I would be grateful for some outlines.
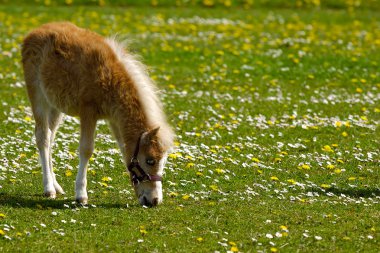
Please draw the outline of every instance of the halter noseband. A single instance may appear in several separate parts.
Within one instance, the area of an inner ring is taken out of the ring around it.
[[[162,177],[158,175],[151,175],[145,172],[142,168],[139,163],[138,156],[140,146],[140,142],[142,134],[141,134],[138,139],[135,150],[130,163],[127,168],[128,168],[129,173],[130,171],[132,177],[131,178],[133,185],[138,185],[138,184],[143,182],[158,181],[162,181]]]

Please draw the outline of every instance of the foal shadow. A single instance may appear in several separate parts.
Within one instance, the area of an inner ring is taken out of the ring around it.
[[[0,207],[5,206],[16,208],[44,209],[57,209],[80,208],[84,206],[76,204],[74,200],[69,198],[61,199],[58,195],[57,199],[51,199],[47,198],[40,194],[28,195],[12,195],[8,193],[4,192],[0,192]],[[116,208],[114,209],[135,208],[142,208],[136,202],[132,203],[124,203],[107,202],[105,203],[90,203],[85,207],[92,208],[94,205],[98,208],[104,208],[109,209]]]
[[[63,209],[65,208],[64,204],[70,204],[72,200],[66,199],[50,199],[38,194],[32,195],[12,195],[8,193],[4,192],[0,192],[0,207],[5,206],[17,208],[45,209],[51,208],[54,209]]]

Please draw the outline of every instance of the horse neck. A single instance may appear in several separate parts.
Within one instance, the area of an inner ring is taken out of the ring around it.
[[[117,141],[124,151],[125,159],[130,160],[132,156],[137,142],[141,134],[149,129],[146,119],[142,109],[131,105],[135,103],[130,103],[116,109],[113,116],[110,120]]]

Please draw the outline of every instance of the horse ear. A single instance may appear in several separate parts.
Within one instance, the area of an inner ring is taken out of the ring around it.
[[[161,127],[157,127],[153,129],[146,132],[145,131],[144,137],[144,141],[147,143],[149,143],[153,141],[157,140],[157,135],[160,128]]]

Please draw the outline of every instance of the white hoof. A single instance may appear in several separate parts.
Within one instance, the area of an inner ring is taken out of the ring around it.
[[[44,194],[44,196],[51,199],[55,199],[56,197],[56,192],[54,191],[45,191]]]
[[[57,183],[54,183],[54,187],[56,191],[57,194],[61,194],[64,195],[65,193],[61,186]]]
[[[83,205],[87,205],[88,203],[88,198],[86,197],[82,197],[80,198],[76,198],[76,202],[79,204]]]

